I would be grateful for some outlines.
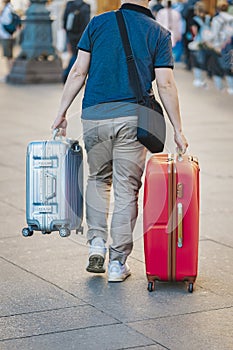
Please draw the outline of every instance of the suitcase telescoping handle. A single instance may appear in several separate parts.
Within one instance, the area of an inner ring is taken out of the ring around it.
[[[183,244],[183,207],[182,203],[178,203],[177,207],[178,213],[178,248],[182,248]]]

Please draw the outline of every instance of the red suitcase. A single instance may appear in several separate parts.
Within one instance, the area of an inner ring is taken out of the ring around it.
[[[182,281],[187,282],[189,292],[193,292],[194,283],[197,275],[198,255],[199,227],[199,167],[198,160],[194,157],[185,155],[181,157],[176,155],[160,154],[151,157],[147,164],[144,189],[144,206],[143,215],[144,237],[144,245],[146,272],[148,281],[148,290],[153,291],[155,287],[155,281]]]

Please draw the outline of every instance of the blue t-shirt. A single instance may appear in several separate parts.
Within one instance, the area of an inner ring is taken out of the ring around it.
[[[115,14],[115,12],[111,11],[94,17],[86,28],[78,44],[78,49],[91,53],[91,61],[83,101],[83,109],[105,103],[117,101],[124,102],[136,102],[135,95],[130,85],[126,58]],[[129,38],[139,74],[145,93],[151,90],[152,86],[152,81],[155,79],[154,68],[166,67],[173,68],[173,60],[170,33],[155,21],[150,11],[144,7],[132,4],[124,4],[121,8],[125,20]],[[84,112],[83,118],[90,118]],[[92,119],[101,118],[93,115]]]

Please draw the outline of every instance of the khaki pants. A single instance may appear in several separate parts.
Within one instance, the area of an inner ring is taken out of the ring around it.
[[[84,141],[88,159],[89,172],[86,195],[86,216],[88,227],[87,237],[88,241],[95,237],[100,237],[107,241],[108,235],[108,228],[107,224],[109,212],[110,196],[111,187],[113,186],[114,194],[114,207],[112,215],[111,226],[110,231],[112,242],[109,250],[110,260],[118,260],[124,264],[133,247],[133,239],[132,235],[138,212],[138,193],[141,186],[141,178],[145,166],[146,150],[136,139],[137,117],[131,116],[96,121],[92,120],[82,120],[83,126]]]

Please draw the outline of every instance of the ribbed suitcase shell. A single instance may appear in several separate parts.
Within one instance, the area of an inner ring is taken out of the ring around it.
[[[27,149],[26,168],[26,215],[29,235],[35,230],[44,233],[49,233],[53,231],[60,231],[61,236],[68,236],[71,230],[81,230],[81,226],[83,218],[83,155],[81,147],[77,141],[68,140],[64,141],[58,139],[49,141],[36,141],[29,144]]]
[[[198,261],[199,219],[199,169],[198,160],[191,156],[184,156],[181,158],[173,155],[161,154],[152,156],[147,165],[146,172],[144,190],[144,209],[143,213],[144,237],[144,246],[146,270],[147,277],[149,282],[148,289],[153,291],[155,280],[166,281],[187,281],[189,285],[189,291],[192,292],[194,283],[197,275]]]

